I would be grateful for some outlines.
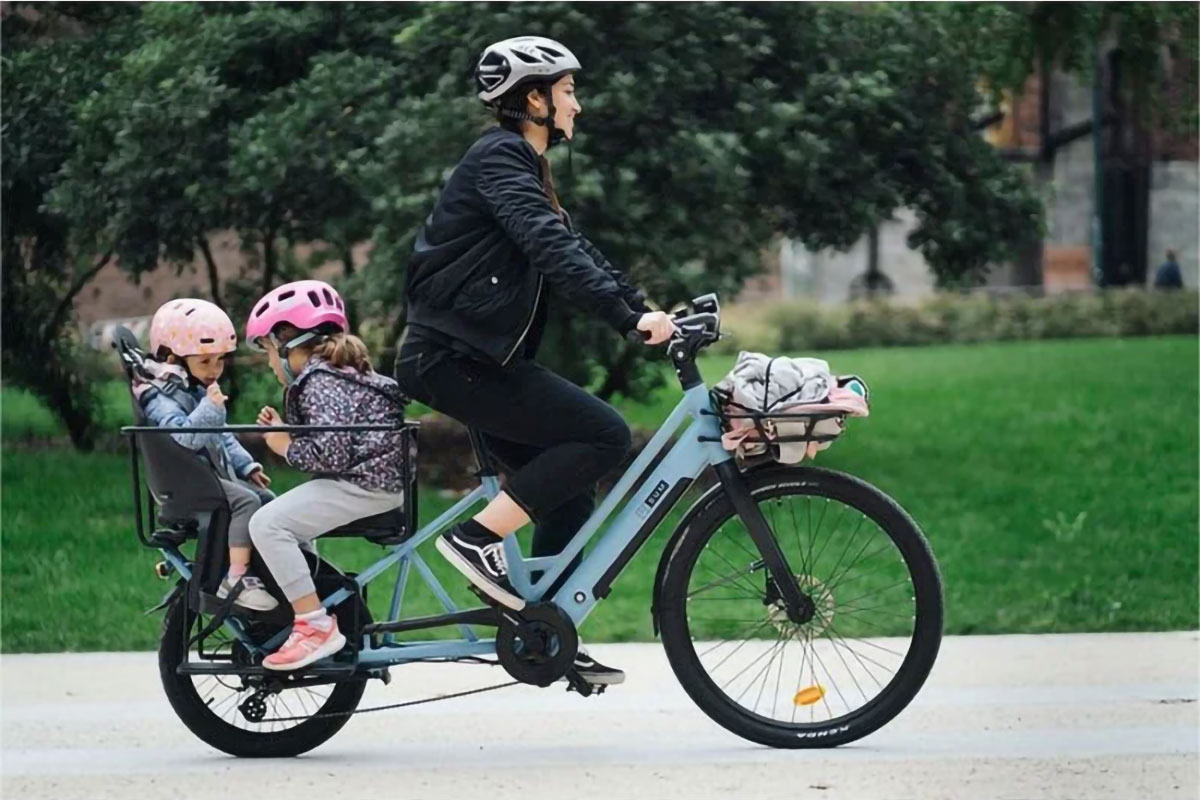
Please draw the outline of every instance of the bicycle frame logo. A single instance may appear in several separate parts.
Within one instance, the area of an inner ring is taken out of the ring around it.
[[[655,506],[667,492],[669,485],[666,480],[659,480],[645,501],[637,511],[636,516],[643,519],[647,517]]]

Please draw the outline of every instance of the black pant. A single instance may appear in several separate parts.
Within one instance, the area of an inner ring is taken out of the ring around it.
[[[631,448],[631,434],[620,413],[585,390],[531,360],[521,360],[501,369],[423,342],[406,342],[397,361],[396,376],[402,388],[413,398],[480,432],[485,445],[507,472],[506,492],[537,523],[531,552],[535,557],[560,553],[594,510],[594,483],[620,463]]]

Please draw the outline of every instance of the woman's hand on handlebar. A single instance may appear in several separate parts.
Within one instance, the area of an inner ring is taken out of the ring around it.
[[[667,341],[676,331],[676,326],[671,316],[665,312],[657,311],[644,314],[638,321],[636,328],[645,334],[645,342],[649,345],[657,345]]]

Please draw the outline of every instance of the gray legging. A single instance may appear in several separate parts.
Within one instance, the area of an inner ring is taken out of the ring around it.
[[[228,502],[231,514],[228,529],[228,547],[251,548],[250,520],[260,507],[271,501],[274,496],[269,490],[252,488],[249,484],[222,479],[218,479]]]
[[[325,533],[353,521],[396,509],[401,505],[402,494],[366,489],[344,480],[316,478],[284,494],[259,509],[250,520],[249,533],[254,545],[287,599],[291,602],[316,591],[309,570],[300,548]]]

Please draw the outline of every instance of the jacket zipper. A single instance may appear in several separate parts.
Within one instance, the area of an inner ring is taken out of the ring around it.
[[[539,272],[537,289],[533,306],[528,320],[520,336],[510,352],[502,362],[502,366],[507,366],[523,342],[529,331],[536,315],[542,289],[543,277]]]

